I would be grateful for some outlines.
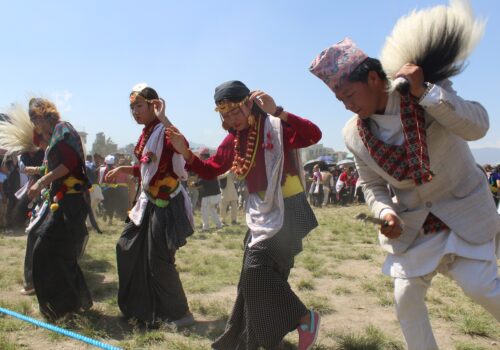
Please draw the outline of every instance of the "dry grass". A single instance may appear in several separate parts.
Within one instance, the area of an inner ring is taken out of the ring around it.
[[[355,206],[344,208],[324,208],[315,210],[321,225],[304,240],[304,250],[297,258],[289,280],[294,289],[308,307],[313,307],[323,314],[322,329],[316,349],[403,349],[403,340],[394,312],[391,280],[379,272],[385,255],[378,246],[374,227],[357,222],[352,218],[360,211],[367,212],[365,207]],[[209,349],[212,341],[222,333],[234,301],[241,265],[245,226],[228,226],[217,232],[205,233],[196,232],[177,254],[177,265],[192,309],[198,322],[195,326],[176,332],[163,328],[147,331],[140,326],[122,318],[116,301],[117,283],[115,244],[124,225],[117,223],[108,227],[104,235],[91,234],[86,253],[81,263],[95,302],[92,310],[60,320],[57,325],[126,349],[162,349],[185,350]],[[427,298],[433,326],[441,348],[466,350],[499,349],[500,331],[497,322],[481,308],[470,301],[454,283],[441,276],[436,276]],[[0,305],[41,320],[35,297],[22,296],[18,293],[22,286],[22,268],[26,236],[19,234],[0,234],[0,254],[3,258],[0,267]],[[88,349],[92,347],[11,318],[0,316],[0,349]],[[284,349],[296,349],[297,333],[292,332],[285,339]]]

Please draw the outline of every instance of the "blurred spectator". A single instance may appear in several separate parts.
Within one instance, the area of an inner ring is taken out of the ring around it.
[[[353,168],[344,167],[342,172],[338,178],[336,185],[337,197],[338,201],[340,204],[345,206],[349,202],[350,192],[349,185],[350,187],[350,181],[351,175],[349,170]]]
[[[497,208],[499,207],[500,187],[500,165],[498,165],[494,168],[491,168],[491,171],[489,175],[489,182],[494,201]]]
[[[7,199],[4,193],[3,186],[4,188],[4,183],[7,178],[6,171],[5,167],[2,166],[0,169],[0,226],[1,228],[5,228],[7,224],[6,221]]]
[[[216,207],[220,204],[221,197],[218,179],[216,178],[209,180],[199,179],[198,184],[200,187],[201,208],[202,224],[202,231],[210,231],[210,225],[209,218],[211,217],[217,229],[221,229],[222,224],[218,215]],[[210,155],[208,149],[205,148],[200,151],[200,158],[203,160],[209,159]]]
[[[355,194],[357,199],[357,203],[365,203],[364,195],[361,185],[360,186],[361,180],[359,176],[358,176],[355,187]]]
[[[334,186],[333,178],[333,174],[328,170],[323,170],[325,171],[321,171],[323,190],[323,206],[327,206],[330,202],[330,196],[332,189]]]
[[[337,167],[333,167],[329,169],[332,174],[332,180],[333,184],[331,188],[331,190],[330,199],[332,204],[338,204],[338,199],[337,194],[336,185],[339,175],[339,171]]]
[[[356,186],[358,178],[359,177],[356,169],[352,167],[349,167],[349,171],[350,175],[348,183],[349,197],[349,203],[353,203],[356,195]]]
[[[130,179],[129,175],[121,173],[117,176],[115,180],[111,181],[106,181],[106,174],[111,170],[115,168],[115,157],[112,155],[107,155],[104,160],[104,165],[99,168],[99,181],[102,191],[103,197],[102,206],[104,214],[104,220],[111,224],[116,215],[121,221],[126,219],[129,206],[129,195],[128,191]]]
[[[220,215],[222,222],[222,224],[226,224],[226,219],[228,208],[230,208],[231,216],[231,224],[237,224],[238,197],[235,185],[235,178],[233,173],[229,169],[229,171],[222,175],[218,177],[221,194]]]
[[[3,183],[3,192],[6,199],[6,224],[8,227],[22,225],[23,222],[19,223],[17,219],[19,215],[15,215],[16,206],[18,202],[16,195],[15,197],[16,192],[20,189],[21,185],[21,175],[20,175],[18,163],[16,158],[9,157],[5,163],[5,172],[7,176]]]
[[[239,180],[241,181],[237,181],[237,186],[236,184],[238,196],[238,209],[241,210],[245,210],[245,208],[249,194],[246,184],[246,180]]]
[[[193,214],[198,207],[199,209],[199,188],[197,184],[199,179],[197,174],[193,172],[190,172],[189,175],[187,183],[188,189],[187,187],[188,192],[192,205]]]
[[[320,170],[319,165],[315,164],[313,168],[313,174],[311,179],[312,183],[311,185],[312,189],[313,190],[309,192],[312,194],[312,202],[313,206],[317,207],[321,207],[322,206],[323,198],[323,191],[322,176]]]
[[[98,176],[98,168],[92,159],[92,155],[87,155],[85,163],[87,175],[88,179],[92,186],[90,193],[91,209],[95,216],[97,212],[98,205],[101,203],[104,198],[101,189],[99,185]],[[87,226],[90,226],[90,219],[87,218]]]

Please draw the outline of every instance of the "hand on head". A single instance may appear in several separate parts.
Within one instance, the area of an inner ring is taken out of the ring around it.
[[[258,105],[260,109],[269,114],[273,115],[275,112],[277,107],[275,102],[273,98],[269,95],[262,91],[258,90],[252,92],[249,99]]]
[[[153,104],[155,114],[157,118],[162,119],[162,118],[166,118],[165,109],[166,111],[166,103],[164,99],[160,97],[160,98],[152,100],[151,99],[152,106]]]

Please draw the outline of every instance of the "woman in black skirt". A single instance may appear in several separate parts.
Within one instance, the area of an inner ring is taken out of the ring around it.
[[[185,163],[181,155],[176,153],[165,133],[165,127],[171,125],[164,111],[164,103],[155,90],[143,84],[135,85],[130,97],[130,106],[132,114],[137,123],[145,125],[134,152],[139,162],[137,166],[120,166],[108,172],[105,181],[113,182],[119,174],[129,174],[139,178],[141,182],[141,189],[135,204],[129,214],[129,220],[116,246],[117,262],[119,278],[118,304],[123,314],[129,318],[134,318],[149,326],[155,326],[164,321],[178,327],[190,325],[194,323],[175,263],[175,255],[177,250],[186,243],[186,238],[193,233],[191,204],[189,198],[180,181],[188,178],[184,167]]]
[[[212,344],[213,348],[232,350],[239,349],[252,350],[261,347],[272,349],[278,346],[286,334],[296,329],[299,334],[299,350],[310,349],[315,341],[319,328],[319,314],[312,310],[308,310],[288,284],[288,277],[296,256],[302,249],[302,240],[318,223],[306,199],[296,149],[306,147],[319,141],[322,133],[314,123],[285,111],[266,93],[259,91],[252,92],[240,81],[228,81],[215,89],[216,110],[220,113],[224,128],[230,132],[218,148],[217,153],[207,160],[201,160],[191,152],[181,133],[173,127],[166,129],[175,147],[182,154],[189,165],[188,169],[197,173],[203,178],[213,178],[232,169],[239,180],[246,179],[249,195],[246,207],[246,218],[249,229],[245,239],[245,249],[236,302],[224,333]]]
[[[48,145],[45,154],[44,164],[28,171],[35,171],[42,175],[29,189],[28,196],[31,200],[39,198],[40,204],[33,213],[33,228],[37,237],[33,252],[33,282],[41,313],[49,319],[56,319],[68,313],[90,308],[93,303],[83,275],[77,261],[82,252],[88,233],[85,223],[89,210],[88,189],[89,185],[84,166],[84,155],[80,137],[71,124],[60,120],[59,114],[54,104],[48,100],[36,98],[29,101],[29,116],[34,125],[37,136],[47,141]]]

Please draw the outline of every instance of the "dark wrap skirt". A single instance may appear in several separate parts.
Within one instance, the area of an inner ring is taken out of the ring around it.
[[[66,194],[59,202],[59,209],[54,212],[48,211],[45,219],[36,230],[37,239],[33,249],[33,281],[41,313],[49,319],[56,319],[70,312],[76,312],[82,309],[89,309],[92,305],[92,299],[82,272],[77,261],[88,236],[88,233],[85,222],[88,214],[87,210],[88,206],[80,192],[75,194]]]
[[[271,238],[249,247],[250,238],[249,231],[245,238],[245,247],[242,270],[239,281],[236,301],[230,318],[226,326],[225,332],[212,345],[213,349],[224,350],[253,350],[262,347],[266,349],[271,349],[279,345],[285,335],[296,328],[301,317],[307,313],[307,308],[292,290],[287,280],[291,269],[294,264],[294,257],[302,251],[302,239],[313,229],[318,225],[317,221],[304,193],[300,193],[284,200],[285,207],[283,228]]]
[[[116,246],[117,262],[119,280],[118,303],[120,309],[127,318],[135,318],[148,325],[152,325],[158,321],[173,321],[184,317],[188,309],[187,301],[179,275],[175,265],[175,254],[177,249],[186,244],[186,239],[194,231],[184,209],[184,196],[180,193],[171,200],[167,207],[161,208],[148,202],[141,225],[137,227],[132,221],[127,224]]]
[[[128,187],[120,186],[115,187],[109,186],[103,190],[103,199],[102,203],[104,211],[106,216],[112,218],[116,216],[121,220],[125,220],[127,216],[127,212],[129,208],[129,191]]]

